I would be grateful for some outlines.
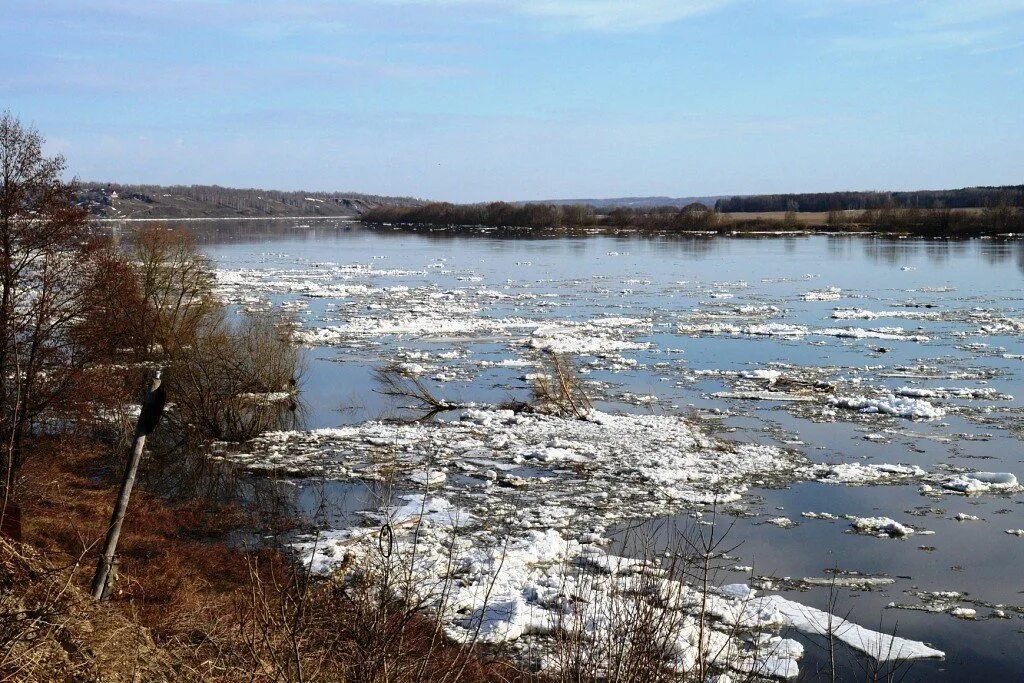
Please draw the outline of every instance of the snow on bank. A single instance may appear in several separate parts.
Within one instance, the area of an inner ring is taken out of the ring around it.
[[[394,543],[387,554],[380,552],[378,526],[333,531],[294,544],[300,559],[321,574],[358,571],[390,576],[398,593],[435,611],[447,635],[458,642],[503,644],[541,658],[543,670],[557,671],[557,658],[550,655],[551,640],[520,641],[526,636],[549,636],[559,631],[573,633],[586,656],[600,657],[600,648],[609,634],[623,633],[640,627],[652,629],[649,636],[665,644],[661,653],[666,665],[682,673],[692,671],[701,658],[719,672],[753,672],[770,678],[797,678],[804,647],[778,633],[790,627],[816,636],[832,632],[838,640],[879,661],[940,657],[944,654],[922,643],[863,628],[849,621],[775,595],[759,597],[756,591],[743,584],[722,586],[705,594],[681,580],[681,575],[657,560],[617,557],[596,546],[574,540],[553,528],[522,530],[506,527],[503,536],[487,530],[470,514],[444,499],[413,495],[371,517],[395,531]],[[702,611],[707,616],[702,629],[699,619]]]

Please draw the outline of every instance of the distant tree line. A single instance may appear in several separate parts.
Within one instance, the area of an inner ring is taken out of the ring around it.
[[[673,206],[646,208],[633,208],[621,207],[610,210],[603,222],[607,226],[619,229],[629,229],[647,231],[715,231],[722,225],[719,214],[705,205],[694,202],[680,209]]]
[[[715,231],[724,226],[721,214],[703,204],[695,202],[680,209],[674,206],[654,207],[616,207],[605,213],[599,213],[589,205],[519,204],[496,202],[487,204],[460,205],[448,203],[433,203],[420,206],[380,206],[372,209],[362,217],[367,223],[462,229],[485,227],[501,229],[522,229],[556,231],[577,228],[599,228],[606,230],[674,232]]]
[[[559,228],[596,225],[599,217],[593,207],[582,205],[518,204],[503,202],[493,202],[486,204],[459,205],[450,203],[430,203],[419,206],[404,206],[386,205],[373,208],[363,218],[369,223],[400,223],[426,225],[442,227],[465,226],[508,228],[555,229]]]
[[[999,205],[1020,206],[1024,203],[1024,185],[993,187],[977,187],[947,190],[894,192],[857,191],[739,196],[719,199],[714,207],[721,213],[750,212],[780,212],[787,211],[810,212],[823,212],[841,210],[865,210],[889,208],[940,209],[993,207]]]
[[[858,211],[831,210],[826,217],[808,219],[793,209],[775,216],[734,217],[696,202],[679,209],[675,207],[635,208],[618,207],[603,214],[583,205],[517,204],[499,202],[488,204],[460,205],[445,203],[434,203],[417,206],[380,206],[372,209],[363,216],[363,221],[370,224],[396,226],[412,230],[427,228],[471,233],[483,228],[536,234],[565,232],[577,228],[610,232],[640,232],[666,234],[702,233],[759,233],[805,231],[867,231],[896,234],[909,234],[927,237],[963,237],[1024,232],[1024,208],[1003,203],[983,209],[934,209],[882,207]]]

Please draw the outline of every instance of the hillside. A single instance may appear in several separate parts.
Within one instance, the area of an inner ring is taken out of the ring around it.
[[[404,197],[389,197],[355,193],[284,191],[254,189],[240,189],[201,185],[179,186],[133,185],[88,182],[79,184],[76,194],[76,202],[98,218],[120,219],[277,217],[298,216],[304,217],[323,216],[358,216],[373,208],[383,205],[412,206],[419,204],[420,200]]]

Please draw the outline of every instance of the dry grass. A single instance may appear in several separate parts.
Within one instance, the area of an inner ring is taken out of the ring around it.
[[[32,547],[0,540],[0,681],[170,681],[176,679],[171,657],[155,644],[148,631],[116,609],[94,603],[79,586],[90,574],[79,561],[63,566],[50,564]]]

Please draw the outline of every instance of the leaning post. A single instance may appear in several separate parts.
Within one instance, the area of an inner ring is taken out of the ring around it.
[[[115,563],[116,550],[122,526],[147,436],[155,429],[163,410],[166,399],[166,392],[161,381],[161,371],[157,370],[142,404],[134,435],[132,450],[107,532],[104,548],[98,562],[91,588],[92,597],[96,600],[104,600],[109,594],[111,570]]]

